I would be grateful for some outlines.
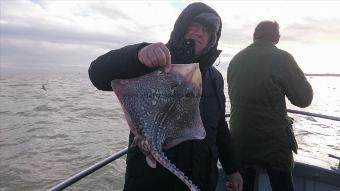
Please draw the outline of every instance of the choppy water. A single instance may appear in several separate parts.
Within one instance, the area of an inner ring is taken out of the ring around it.
[[[0,191],[15,190],[46,190],[57,183],[108,156],[126,147],[128,138],[128,128],[117,100],[112,92],[104,92],[96,90],[90,82],[85,69],[79,72],[57,73],[35,73],[24,72],[8,74],[1,74],[0,81]],[[300,146],[299,153],[296,157],[296,160],[328,168],[337,165],[337,160],[329,158],[327,154],[340,155],[340,123],[332,121],[310,117],[292,115],[295,119],[295,132]],[[340,77],[309,77],[314,89],[314,100],[312,105],[303,111],[340,116]],[[84,179],[68,190],[122,190],[125,167],[125,156]],[[46,84],[46,91],[42,89],[42,84]]]

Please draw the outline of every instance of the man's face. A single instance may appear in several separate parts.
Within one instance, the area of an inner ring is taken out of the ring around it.
[[[195,44],[195,55],[200,55],[200,54],[208,44],[209,40],[209,32],[207,28],[200,24],[195,22],[192,22],[188,27],[184,37],[186,40],[190,39],[194,40]]]

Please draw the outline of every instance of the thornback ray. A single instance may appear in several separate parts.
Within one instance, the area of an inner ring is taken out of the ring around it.
[[[203,139],[206,135],[200,115],[199,105],[202,92],[202,80],[198,62],[191,64],[172,64],[168,70],[160,69],[153,72],[136,78],[128,79],[118,79],[111,82],[112,88],[119,100],[131,131],[135,136],[132,146],[138,146],[145,156],[147,164],[152,168],[156,168],[156,161],[182,180],[191,190],[198,190],[197,186],[192,183],[179,169],[168,160],[164,154],[163,149],[168,149],[188,140],[199,139]]]

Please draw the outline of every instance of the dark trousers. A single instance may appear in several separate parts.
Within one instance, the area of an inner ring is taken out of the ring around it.
[[[266,169],[270,182],[272,190],[273,191],[294,191],[292,175],[292,173],[288,171],[283,171],[271,169]],[[242,174],[241,172],[243,178],[244,184],[244,191],[254,191],[255,182],[256,176],[256,169],[252,168],[244,168]]]

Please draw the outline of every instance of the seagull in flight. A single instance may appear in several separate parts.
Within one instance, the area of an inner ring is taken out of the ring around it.
[[[46,92],[47,90],[45,86],[47,84],[42,84],[42,85],[41,89],[45,90]]]

